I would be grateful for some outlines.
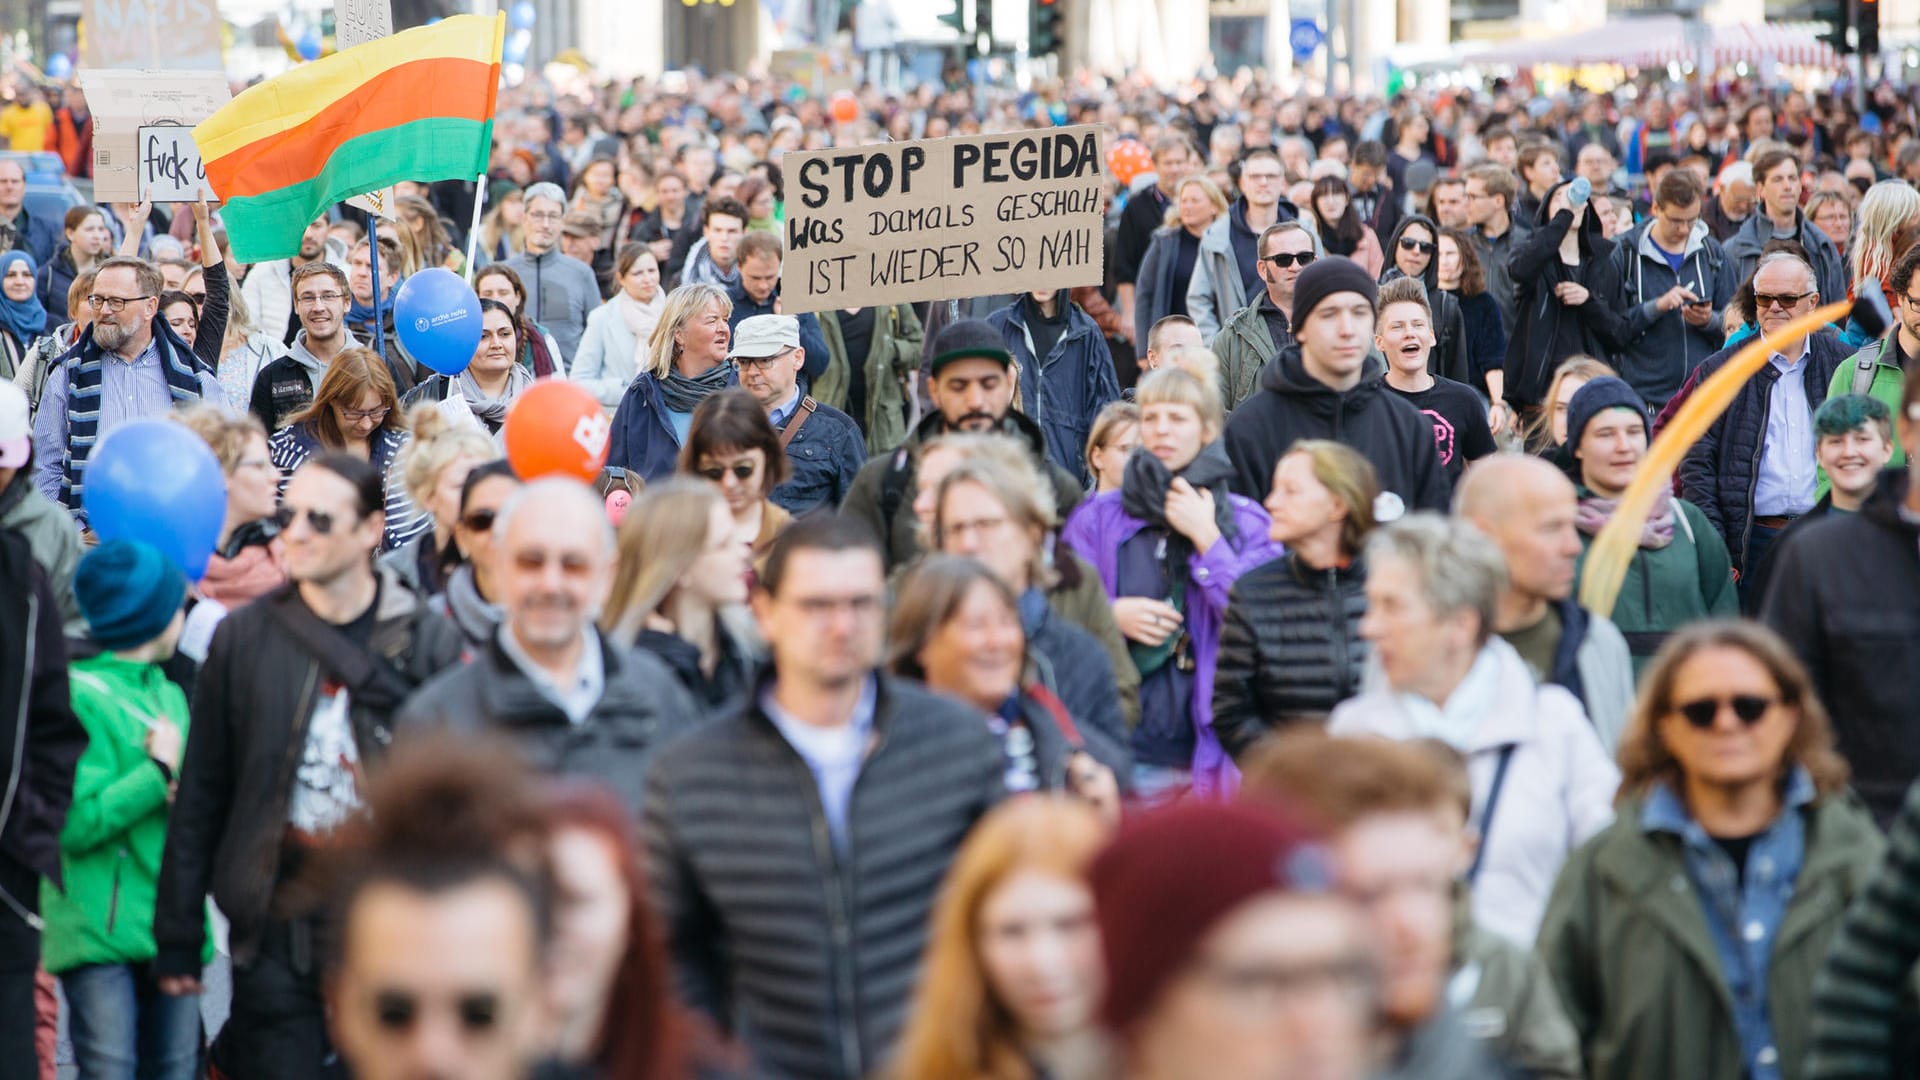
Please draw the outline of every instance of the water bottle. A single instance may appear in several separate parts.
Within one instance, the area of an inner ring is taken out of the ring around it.
[[[1592,190],[1591,182],[1585,176],[1578,176],[1570,183],[1568,195],[1570,207],[1576,209],[1584,205],[1589,201]]]

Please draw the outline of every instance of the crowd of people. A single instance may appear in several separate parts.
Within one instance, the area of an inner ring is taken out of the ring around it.
[[[394,221],[329,207],[285,261],[235,265],[217,205],[75,207],[58,223],[28,213],[21,165],[0,158],[0,1002],[0,1061],[52,1071],[61,1014],[80,1077],[1108,1078],[1856,1078],[1900,1075],[1920,1016],[1908,991],[1920,943],[1920,746],[1908,717],[1920,694],[1920,497],[1905,464],[1920,448],[1920,145],[1913,98],[1882,84],[1866,100],[1728,81],[1697,97],[1657,81],[1542,98],[1519,86],[1324,99],[1242,75],[1168,89],[1083,76],[1018,96],[960,84],[860,90],[856,122],[764,77],[503,89],[488,181],[400,184]],[[1153,171],[1109,186],[1104,282],[1021,294],[801,313],[782,311],[785,151],[1062,122],[1142,144]],[[144,539],[94,535],[86,466],[116,428],[162,418],[202,439],[226,480],[216,544],[198,581]],[[606,410],[609,460],[596,483],[518,472],[502,432],[518,400],[545,380],[574,381]],[[432,266],[468,273],[481,304],[481,342],[459,375],[420,366],[392,330],[395,288]],[[1610,609],[1581,604],[1644,472],[1657,436],[1689,440],[1643,517]],[[25,91],[0,126],[18,150],[91,136],[83,96]],[[231,969],[232,1008],[210,1032],[199,1007],[212,968]],[[1739,386],[1711,379],[1761,336],[1771,356]],[[1878,289],[1894,315],[1885,333],[1846,304]]]

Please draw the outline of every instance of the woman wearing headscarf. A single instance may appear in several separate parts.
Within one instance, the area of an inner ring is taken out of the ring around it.
[[[0,255],[0,378],[11,380],[22,367],[27,350],[47,330],[47,312],[36,296],[34,261],[25,251],[10,251]]]

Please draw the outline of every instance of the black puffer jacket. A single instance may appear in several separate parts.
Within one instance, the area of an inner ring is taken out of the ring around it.
[[[739,712],[664,746],[650,769],[645,820],[649,881],[662,917],[682,999],[743,1042],[755,1065],[752,1075],[857,1080],[883,1063],[907,1014],[935,898],[953,856],[973,825],[1003,794],[1003,754],[978,711],[902,680],[879,675],[872,738],[847,802],[847,851],[836,852],[813,773],[752,695]]]
[[[1365,610],[1365,565],[1357,558],[1346,569],[1314,570],[1292,553],[1243,574],[1233,586],[1223,626],[1213,693],[1213,727],[1222,747],[1237,760],[1263,736],[1294,721],[1326,716],[1341,702],[1359,691],[1366,650],[1358,629]]]
[[[1431,422],[1413,405],[1383,390],[1384,362],[1369,356],[1366,373],[1358,385],[1341,393],[1306,373],[1298,341],[1287,344],[1261,371],[1261,389],[1235,409],[1225,425],[1224,444],[1234,467],[1231,491],[1260,503],[1269,495],[1274,467],[1287,449],[1300,439],[1330,439],[1350,446],[1374,464],[1382,490],[1397,494],[1410,509],[1446,512],[1452,488],[1436,449]]]
[[[595,634],[586,647],[600,649],[604,675],[602,695],[585,722],[576,724],[542,692],[501,645],[503,626],[469,663],[441,674],[416,691],[395,722],[400,731],[439,727],[465,732],[494,732],[509,738],[532,765],[550,774],[591,777],[619,796],[636,818],[643,809],[643,781],[655,751],[669,738],[697,727],[704,715],[662,662],[650,653],[634,653]]]
[[[1770,408],[1771,391],[1779,378],[1778,368],[1769,362],[1747,380],[1725,411],[1687,453],[1677,471],[1688,500],[1696,504],[1725,539],[1734,568],[1744,572],[1753,507]],[[1808,337],[1809,358],[1803,379],[1810,411],[1823,405],[1834,371],[1850,358],[1852,351],[1830,329]],[[1721,351],[1703,361],[1695,374],[1695,386],[1703,384],[1743,348],[1744,343]]]
[[[1571,267],[1562,262],[1558,250],[1572,225],[1572,211],[1546,216],[1554,194],[1552,190],[1542,202],[1541,219],[1532,234],[1514,249],[1508,265],[1514,288],[1515,319],[1510,331],[1504,371],[1504,399],[1515,405],[1540,405],[1560,361],[1581,354],[1608,361],[1624,337],[1624,319],[1615,308],[1620,304],[1621,286],[1613,259],[1613,243],[1604,237],[1597,215],[1584,214],[1579,234],[1579,264]],[[1577,282],[1591,294],[1586,302],[1573,308],[1562,303],[1554,291],[1561,282]]]
[[[665,663],[703,712],[730,711],[738,703],[752,683],[758,660],[741,640],[723,625],[716,628],[717,662],[711,678],[701,669],[699,650],[693,643],[675,634],[649,628],[642,629],[633,642],[633,649],[650,653]]]

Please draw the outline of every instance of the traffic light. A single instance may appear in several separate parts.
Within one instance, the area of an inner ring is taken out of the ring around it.
[[[1029,37],[1029,55],[1034,56],[1052,55],[1063,46],[1063,16],[1061,0],[1031,0],[1031,21]]]
[[[1817,35],[1819,40],[1827,44],[1839,55],[1851,52],[1847,31],[1851,0],[1825,0],[1811,6],[1812,21],[1822,29]]]
[[[975,0],[974,42],[978,55],[987,56],[991,54],[994,45],[993,30],[993,0]]]
[[[951,10],[937,16],[938,21],[953,28],[961,37],[965,37],[968,29],[966,25],[963,0],[950,0]]]
[[[1879,3],[1875,0],[1857,0],[1857,5],[1854,9],[1857,52],[1865,56],[1877,55],[1880,51],[1880,22]]]

